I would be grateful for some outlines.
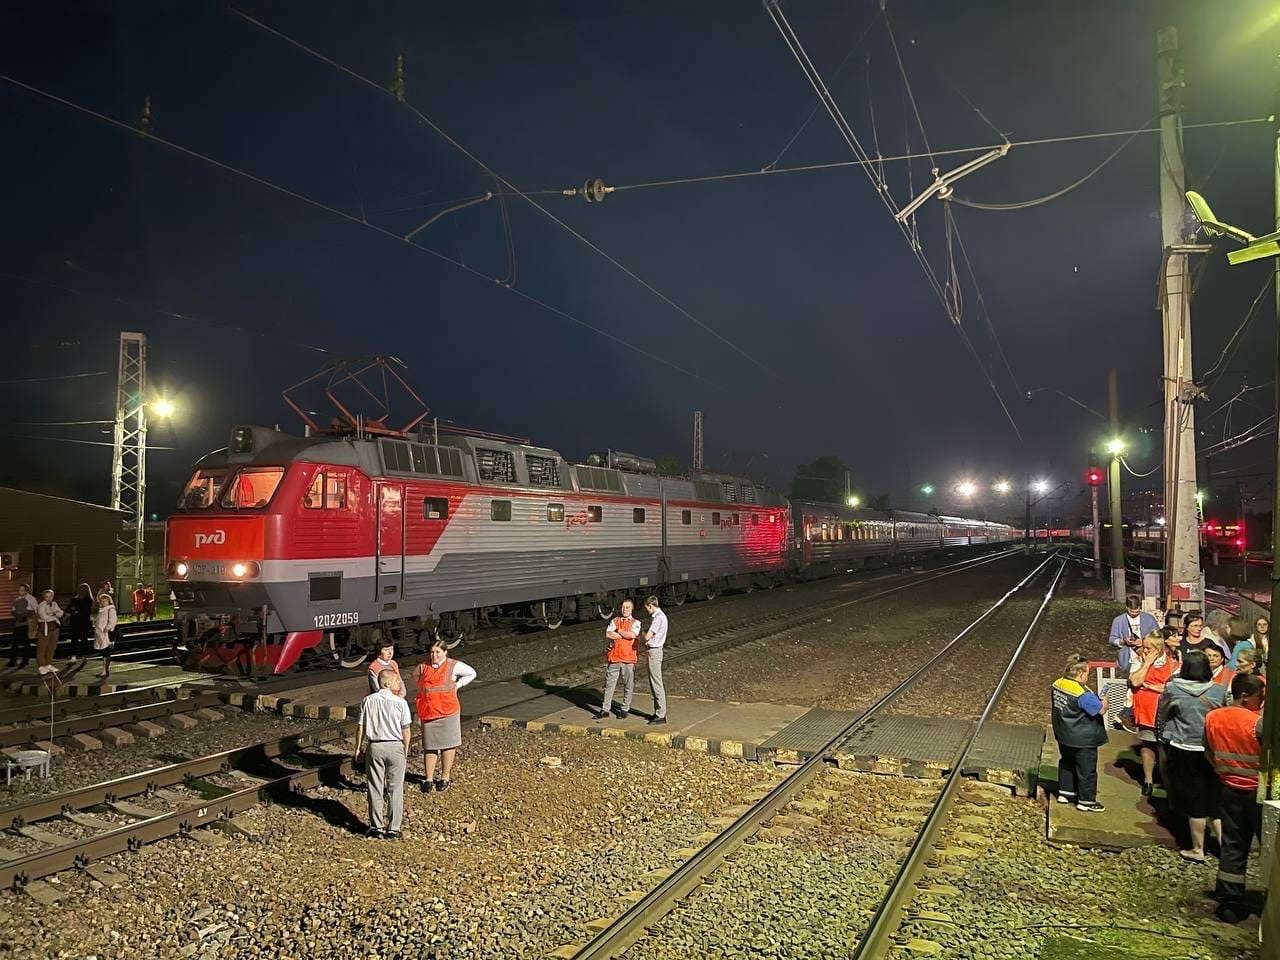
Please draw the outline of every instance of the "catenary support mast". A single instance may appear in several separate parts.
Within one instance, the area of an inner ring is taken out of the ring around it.
[[[1177,28],[1167,27],[1157,33],[1157,61],[1160,138],[1159,165],[1163,259],[1160,302],[1163,321],[1165,439],[1164,443],[1166,534],[1165,599],[1199,607],[1202,601],[1198,519],[1195,499],[1196,485],[1195,424],[1192,402],[1197,392],[1192,376],[1189,256],[1185,249],[1184,206],[1185,177],[1182,144],[1181,110],[1185,83],[1179,59]]]
[[[111,508],[123,511],[125,515],[117,540],[117,574],[118,592],[141,579],[144,550],[146,427],[145,401],[146,397],[146,338],[144,334],[123,331],[120,335],[115,423],[114,430],[111,500]]]

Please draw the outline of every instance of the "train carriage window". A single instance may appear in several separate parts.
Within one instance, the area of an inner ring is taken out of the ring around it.
[[[285,471],[283,467],[246,467],[237,471],[226,486],[221,499],[221,507],[229,509],[252,509],[263,508],[267,506],[283,478]]]
[[[712,512],[711,517],[711,521],[712,525],[719,527],[721,523],[721,512]]]
[[[512,514],[512,502],[509,500],[491,500],[491,520],[496,521],[510,521]]]
[[[602,507],[598,505],[590,505],[586,507],[588,523],[598,523],[602,522]]]
[[[692,525],[692,511],[687,509],[681,511],[681,525]]]
[[[751,525],[758,525],[760,522],[760,518],[758,514],[753,513],[751,516]]]
[[[559,503],[553,503],[547,505],[547,520],[550,522],[562,522],[564,519],[564,505]]]
[[[645,523],[646,517],[646,513],[645,508],[633,508],[633,523],[641,524]]]
[[[342,510],[347,508],[347,477],[343,475],[326,474],[325,495],[325,508],[329,510]]]
[[[423,505],[423,519],[440,520],[448,519],[448,502],[447,498],[424,498]]]
[[[740,518],[740,514],[736,512],[732,514],[732,522],[734,526],[740,526],[741,521]]]
[[[306,509],[323,509],[324,476],[323,472],[318,471],[315,475],[311,484],[303,498],[303,507]]]

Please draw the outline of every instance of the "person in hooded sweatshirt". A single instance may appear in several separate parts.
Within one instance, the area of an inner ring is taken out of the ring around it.
[[[1206,858],[1204,846],[1207,826],[1212,823],[1215,836],[1221,837],[1221,823],[1218,813],[1219,785],[1218,779],[1204,752],[1205,719],[1209,711],[1225,704],[1224,688],[1214,683],[1207,656],[1199,650],[1189,650],[1183,659],[1179,674],[1166,683],[1157,708],[1157,738],[1162,746],[1162,773],[1172,812],[1189,819],[1190,847],[1180,852],[1185,860],[1202,863]]]

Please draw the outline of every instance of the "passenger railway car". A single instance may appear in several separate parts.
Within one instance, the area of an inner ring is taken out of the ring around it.
[[[410,651],[438,636],[454,639],[481,625],[508,623],[557,628],[564,621],[608,617],[622,598],[655,593],[670,605],[713,597],[722,590],[773,586],[792,576],[812,576],[944,550],[1016,539],[1017,530],[988,522],[914,514],[885,514],[799,500],[795,505],[742,477],[705,473],[688,478],[658,476],[655,462],[610,450],[570,464],[555,450],[482,434],[414,438],[358,433],[296,437],[260,426],[235,426],[229,446],[200,459],[168,524],[168,574],[178,604],[177,619],[191,661],[210,667],[290,669],[307,650],[355,667],[387,639]]]
[[[793,499],[791,503],[794,542],[793,562],[796,574],[806,577],[817,577],[878,563],[901,562],[914,559],[928,553],[1018,540],[1021,533],[1010,526],[993,522],[902,511],[887,513],[835,504]]]

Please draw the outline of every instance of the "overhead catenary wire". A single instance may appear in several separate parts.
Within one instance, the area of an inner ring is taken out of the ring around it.
[[[405,98],[400,98],[380,84],[243,11],[232,6],[232,10],[240,18],[338,71],[399,102],[438,136],[506,188],[514,192],[544,216],[560,227],[691,322],[721,342],[748,361],[772,376],[777,376],[769,367],[738,344],[684,308],[584,235],[495,171]]]
[[[96,372],[56,375],[37,377],[0,380],[0,385],[33,383],[81,379],[107,375],[109,371],[97,371]]]
[[[835,100],[818,70],[811,60],[776,0],[767,0],[765,7],[787,46],[834,123],[843,140],[858,159],[903,235],[932,288],[988,382],[998,403],[1019,440],[1023,438],[1017,424],[993,380],[986,372],[966,332],[960,327],[953,314],[946,290],[926,257],[911,227],[898,218],[899,209],[883,184],[877,181],[870,169],[872,161]]]
[[[1145,472],[1138,472],[1129,466],[1125,458],[1119,457],[1120,461],[1125,470],[1135,477],[1140,478],[1144,478],[1153,474],[1163,468],[1163,460],[1152,469]]]
[[[152,133],[142,133],[132,125],[0,72],[1,81],[145,140],[252,182],[260,186],[364,228],[450,264],[476,277],[497,284],[496,279],[462,262],[426,246],[405,241],[403,236],[320,201]],[[560,309],[549,309],[553,313],[628,349],[700,382],[718,385],[668,359]],[[532,302],[545,306],[541,301],[512,287],[502,287]],[[106,371],[96,373],[77,376],[105,376]],[[31,381],[0,381],[4,382],[35,382]],[[34,378],[39,379],[68,379],[64,378]]]
[[[46,436],[35,436],[5,433],[0,435],[6,438],[15,440],[45,442],[61,442],[74,444],[113,447],[114,443],[110,441],[99,441],[74,438]],[[160,450],[167,451],[176,450],[176,447],[166,446],[157,446],[147,445],[146,450]]]

